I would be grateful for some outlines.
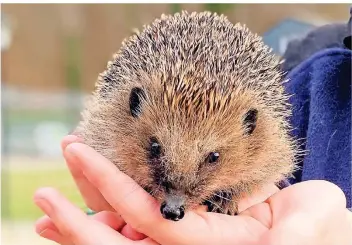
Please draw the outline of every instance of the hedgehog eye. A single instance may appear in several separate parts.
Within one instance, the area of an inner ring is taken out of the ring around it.
[[[220,154],[217,152],[212,152],[208,155],[207,159],[208,163],[214,163],[218,161]]]
[[[245,134],[249,135],[253,133],[254,129],[256,128],[256,124],[257,120],[258,110],[256,109],[251,109],[245,114],[243,123],[245,128]]]
[[[141,100],[144,96],[145,95],[143,90],[140,88],[136,87],[132,89],[130,94],[129,103],[131,115],[134,117],[138,117],[140,115],[141,109]]]
[[[159,143],[156,138],[151,138],[150,149],[150,154],[151,158],[156,158],[160,156],[161,152],[161,147]]]

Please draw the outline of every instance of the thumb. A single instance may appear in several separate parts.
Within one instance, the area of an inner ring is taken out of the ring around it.
[[[300,183],[290,186],[273,195],[263,203],[253,206],[242,213],[253,217],[269,228],[270,230],[263,239],[264,244],[288,244],[294,238],[294,244],[317,244],[317,241],[321,241],[321,244],[329,244],[336,243],[336,236],[331,233],[340,225],[339,222],[345,217],[346,207],[346,201],[343,192],[334,184],[324,181],[319,181],[314,180]]]

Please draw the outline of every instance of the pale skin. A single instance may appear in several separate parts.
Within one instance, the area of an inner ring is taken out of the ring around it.
[[[36,232],[43,237],[63,245],[80,245],[113,244],[129,245],[136,244],[146,245],[167,244],[177,245],[232,244],[250,245],[274,244],[331,245],[329,244],[350,245],[352,241],[352,215],[346,208],[346,201],[343,192],[336,186],[325,181],[309,181],[294,185],[280,191],[273,185],[268,185],[255,195],[242,201],[239,206],[240,212],[239,216],[230,216],[221,214],[205,212],[203,208],[188,212],[182,220],[175,222],[163,219],[159,210],[159,203],[126,175],[121,172],[109,161],[89,147],[83,144],[74,136],[67,136],[63,141],[62,146],[66,162],[81,193],[89,207],[99,212],[92,216],[88,216],[81,210],[75,206],[57,191],[51,188],[42,188],[35,193],[34,200],[38,206],[46,215],[36,222]]]

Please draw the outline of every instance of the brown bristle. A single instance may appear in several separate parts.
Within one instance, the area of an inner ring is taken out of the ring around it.
[[[243,193],[248,193],[268,181],[275,182],[291,174],[295,167],[295,155],[299,154],[296,141],[289,136],[290,127],[287,119],[291,112],[288,101],[289,95],[285,94],[283,74],[280,70],[280,61],[262,41],[261,37],[251,32],[243,25],[230,23],[225,16],[207,12],[193,13],[182,12],[174,15],[165,15],[124,41],[120,49],[108,64],[107,70],[100,74],[95,90],[83,113],[83,119],[76,132],[91,146],[110,160],[144,187],[148,187],[157,198],[162,199],[163,195],[160,185],[153,182],[161,180],[186,191],[192,198],[187,205],[191,206],[197,201],[205,199],[216,190],[225,189],[224,195],[229,196],[236,202]],[[131,116],[129,105],[129,97],[132,90],[137,87],[145,93],[141,101],[141,112],[137,111]],[[163,149],[163,155],[158,161],[150,163],[150,138],[158,140]],[[207,154],[220,151],[219,166],[213,168],[206,165]],[[251,112],[257,112],[248,119],[256,118],[255,127],[245,130],[244,116]]]
[[[113,62],[109,63],[107,71],[102,74],[97,85],[103,96],[117,88],[122,84],[139,78],[146,74],[150,76],[158,74],[161,83],[167,83],[165,87],[165,103],[175,104],[187,101],[191,98],[197,99],[197,95],[207,91],[211,91],[201,100],[202,104],[193,108],[204,110],[200,114],[206,115],[209,110],[216,109],[220,104],[227,107],[222,100],[228,98],[223,94],[232,93],[239,93],[243,90],[250,89],[257,92],[268,105],[278,107],[273,111],[285,113],[286,109],[285,97],[282,92],[282,75],[279,67],[280,61],[262,41],[261,37],[250,32],[246,26],[239,24],[233,25],[225,16],[204,12],[199,14],[183,12],[182,13],[168,16],[164,15],[161,20],[157,20],[140,32],[125,40],[121,49],[114,56]],[[251,64],[251,69],[247,69],[247,64]],[[193,102],[189,109],[192,112]],[[277,103],[271,104],[274,99]],[[199,79],[194,78],[199,74]],[[219,96],[213,97],[214,93]],[[192,79],[186,77],[191,75]]]

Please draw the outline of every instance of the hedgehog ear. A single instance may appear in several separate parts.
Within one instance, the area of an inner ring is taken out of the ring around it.
[[[139,116],[141,112],[141,103],[143,98],[145,98],[145,96],[144,92],[141,88],[137,87],[136,87],[132,89],[130,94],[129,103],[131,115],[134,117],[139,117]]]
[[[253,109],[253,108],[246,112],[246,114],[244,116],[243,123],[245,131],[245,134],[248,135],[252,134],[256,126],[258,111],[257,109]]]

